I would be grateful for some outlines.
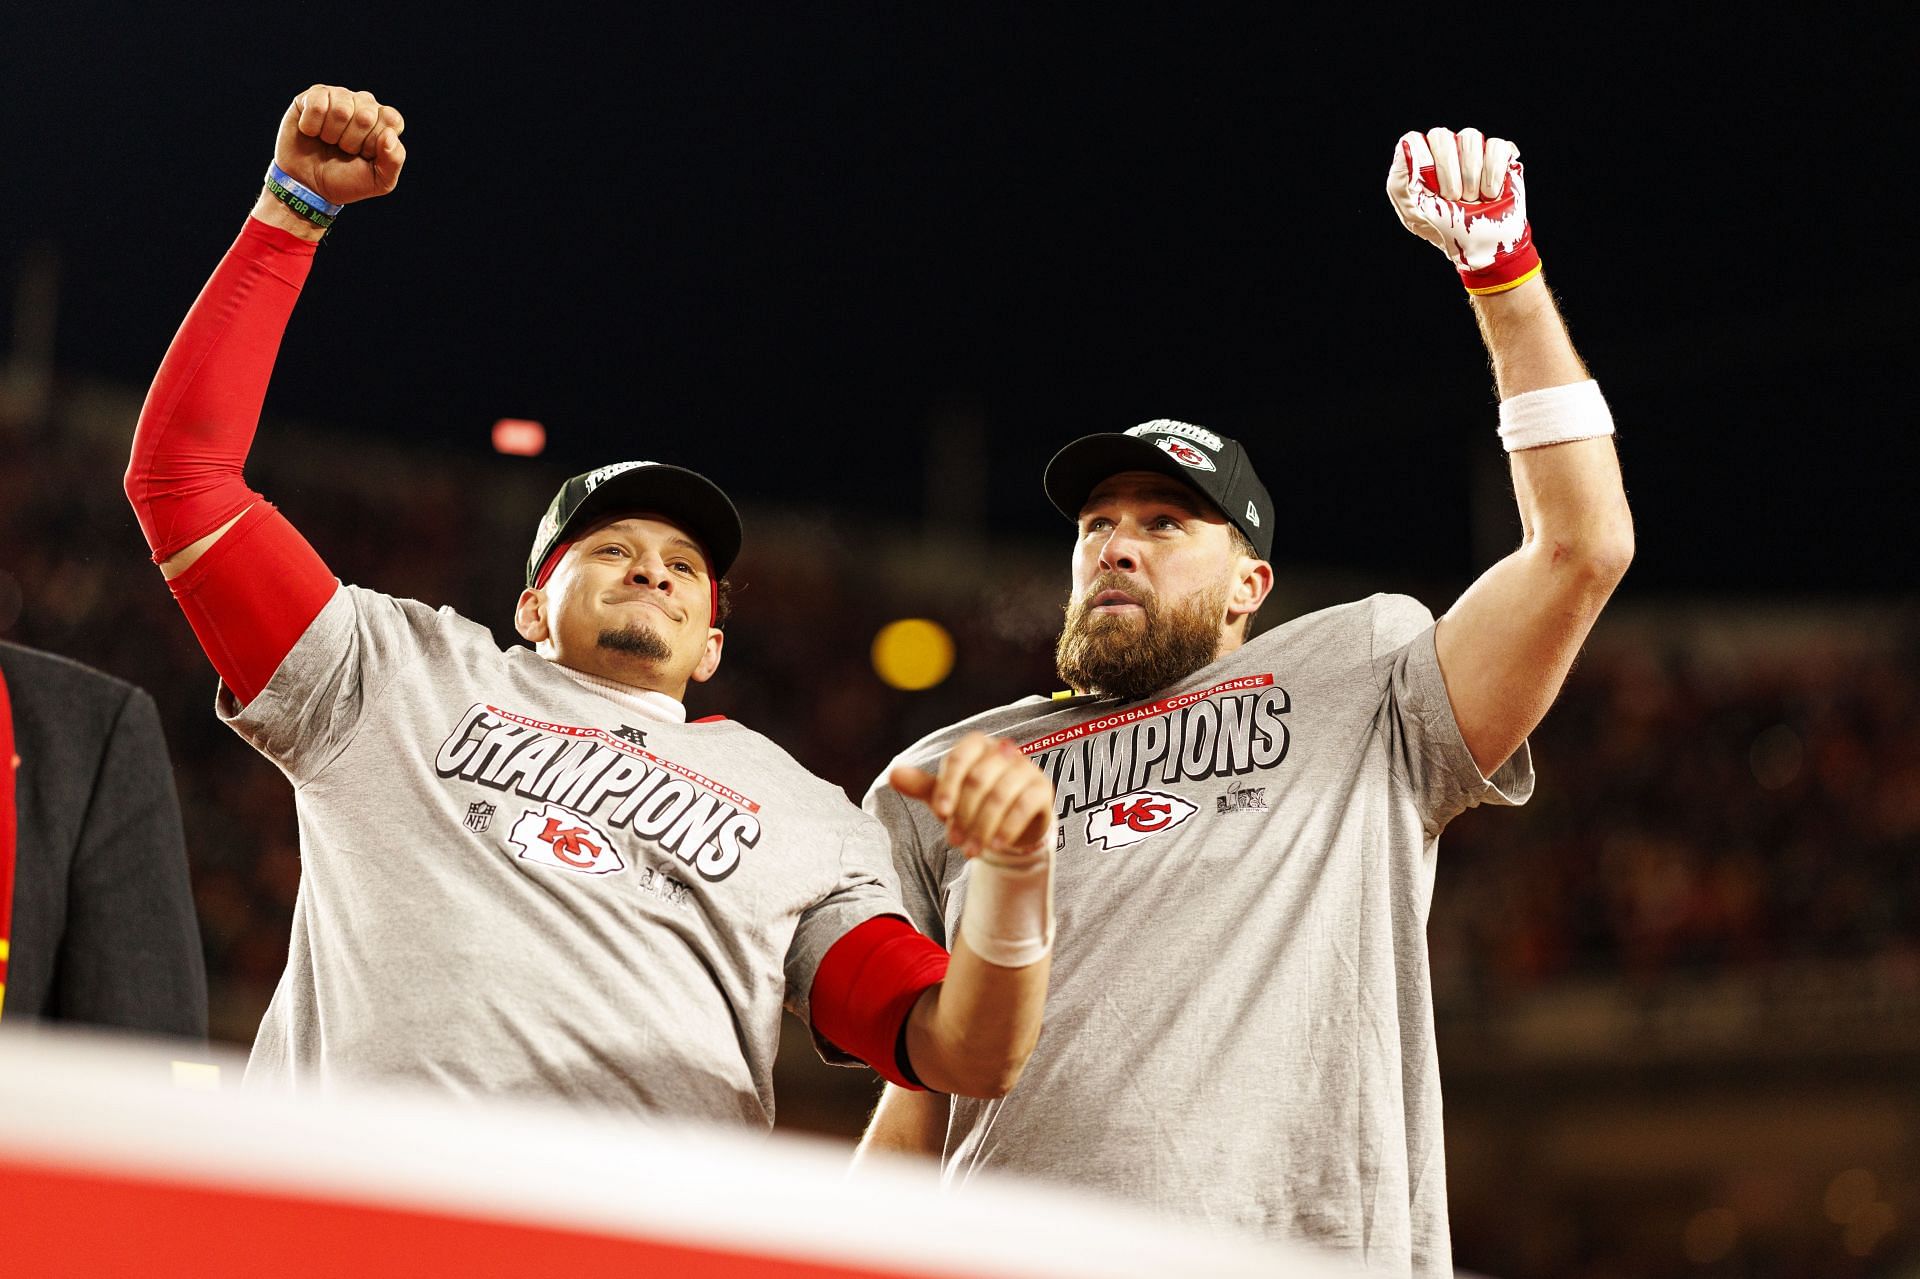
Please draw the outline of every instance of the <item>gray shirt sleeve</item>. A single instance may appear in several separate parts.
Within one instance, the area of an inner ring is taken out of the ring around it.
[[[821,1058],[831,1064],[855,1066],[867,1065],[820,1036],[812,1024],[810,999],[813,983],[823,956],[852,929],[873,918],[905,915],[895,883],[885,833],[878,824],[862,814],[856,824],[847,829],[840,848],[840,873],[835,888],[801,915],[785,959],[786,1007],[808,1027]]]
[[[315,618],[258,696],[243,709],[223,682],[217,696],[216,713],[298,785],[311,781],[349,745],[370,709],[399,673],[445,642],[437,633],[449,617],[416,601],[400,599],[343,584]]]
[[[1460,732],[1437,658],[1436,624],[1426,607],[1406,596],[1373,596],[1372,665],[1384,693],[1383,710],[1394,769],[1410,787],[1428,835],[1436,835],[1454,816],[1477,804],[1520,805],[1531,796],[1534,780],[1529,744],[1525,743],[1489,778],[1481,774]]]

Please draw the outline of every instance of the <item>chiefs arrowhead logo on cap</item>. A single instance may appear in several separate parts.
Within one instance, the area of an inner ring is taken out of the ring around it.
[[[1161,438],[1153,441],[1158,447],[1183,465],[1196,470],[1213,471],[1217,469],[1211,458],[1194,446],[1168,438]]]

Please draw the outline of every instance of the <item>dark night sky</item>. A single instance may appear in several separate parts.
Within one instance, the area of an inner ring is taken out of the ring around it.
[[[1466,573],[1471,459],[1497,456],[1491,390],[1470,316],[1439,254],[1401,231],[1380,191],[1393,140],[1406,128],[1473,123],[1521,142],[1536,237],[1581,349],[1614,402],[1642,546],[1629,586],[1640,593],[1878,593],[1907,589],[1915,452],[1901,364],[1910,345],[1911,155],[1911,31],[1645,26],[1618,10],[1472,36],[1470,11],[1427,11],[1418,31],[1382,20],[1114,7],[1097,22],[975,5],[929,15],[815,6],[654,8],[613,28],[566,22],[533,5],[509,23],[364,11],[330,31],[327,15],[174,18],[76,5],[7,15],[0,69],[13,107],[0,269],[33,241],[59,244],[65,262],[58,358],[65,372],[145,384],[181,315],[251,202],[284,101],[314,79],[368,87],[407,113],[410,163],[396,196],[350,209],[321,257],[284,351],[268,411],[476,451],[500,415],[540,417],[570,469],[644,455],[706,469],[745,503],[805,500],[918,517],[929,419],[957,406],[985,419],[993,531],[1058,532],[1037,486],[1044,458],[1075,434],[1176,415],[1246,438],[1282,508],[1279,560],[1431,575]]]

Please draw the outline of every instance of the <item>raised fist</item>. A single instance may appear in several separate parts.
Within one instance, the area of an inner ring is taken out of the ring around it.
[[[405,120],[395,108],[380,104],[370,93],[349,91],[343,87],[315,84],[295,97],[282,118],[275,147],[275,162],[292,177],[332,203],[344,205],[387,194],[395,188],[405,161],[406,151],[400,139]]]
[[[1386,184],[1389,198],[1405,228],[1440,248],[1455,265],[1468,292],[1481,295],[1502,292],[1526,282],[1541,270],[1527,217],[1523,171],[1516,145],[1504,139],[1484,137],[1479,130],[1435,128],[1424,134],[1410,131],[1399,140]]]
[[[1010,741],[972,731],[959,740],[947,755],[937,776],[903,765],[892,770],[889,781],[902,795],[925,802],[945,824],[948,843],[969,857],[982,856],[992,861],[1005,857],[1020,865],[1046,860],[1053,831],[1054,788],[1043,773]]]

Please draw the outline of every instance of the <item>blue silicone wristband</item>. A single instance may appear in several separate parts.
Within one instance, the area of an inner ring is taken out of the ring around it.
[[[327,201],[289,175],[274,161],[270,161],[268,175],[274,181],[328,217],[336,217],[344,206]]]

